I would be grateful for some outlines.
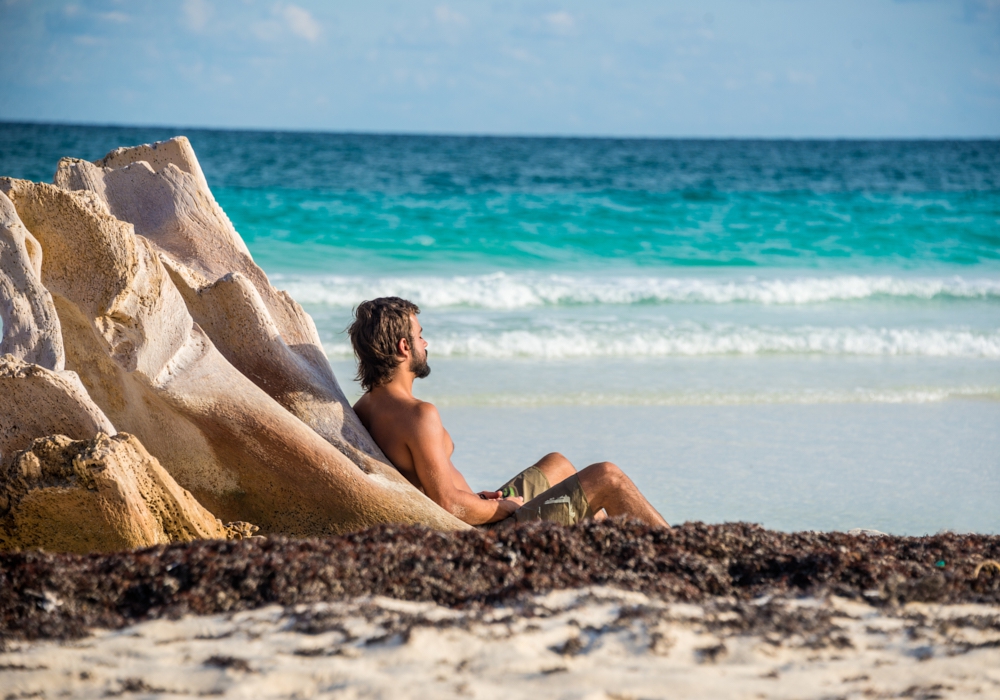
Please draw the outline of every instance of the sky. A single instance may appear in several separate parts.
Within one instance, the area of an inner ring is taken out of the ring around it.
[[[15,121],[364,132],[676,137],[1000,137],[1000,0],[636,0],[551,2],[383,0],[295,2],[244,0],[0,0],[0,121]]]

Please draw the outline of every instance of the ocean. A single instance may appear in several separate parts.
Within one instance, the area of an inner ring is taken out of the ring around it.
[[[50,182],[60,156],[97,159],[111,149],[186,134],[194,146],[214,194],[275,286],[288,290],[314,318],[339,380],[352,400],[360,394],[345,328],[358,301],[395,294],[419,303],[433,371],[416,389],[419,396],[438,405],[457,445],[454,461],[476,488],[491,488],[547,452],[561,451],[579,466],[607,459],[622,466],[670,522],[747,520],[783,530],[872,528],[903,535],[949,530],[1000,533],[1000,141],[799,141],[524,138],[342,134],[0,124],[0,174]]]

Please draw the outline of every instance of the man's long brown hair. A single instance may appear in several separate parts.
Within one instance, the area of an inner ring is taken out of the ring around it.
[[[410,322],[410,314],[420,314],[420,308],[412,302],[396,297],[384,297],[362,302],[355,310],[355,321],[347,328],[358,363],[356,378],[366,391],[388,383],[400,361],[397,348],[400,339],[407,338],[412,348],[414,343]]]

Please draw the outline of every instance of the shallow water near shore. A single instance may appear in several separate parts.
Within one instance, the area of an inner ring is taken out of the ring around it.
[[[1000,481],[994,465],[1000,446],[1000,407],[995,403],[957,401],[934,404],[694,406],[570,406],[520,409],[467,407],[444,409],[442,414],[459,446],[454,461],[471,476],[475,487],[494,488],[520,467],[538,459],[537,446],[548,445],[563,452],[578,466],[610,459],[622,466],[671,524],[695,519],[708,522],[749,521],[784,531],[868,528],[896,534],[920,535],[942,531],[997,533]]]
[[[525,367],[523,363],[437,360],[430,378],[417,384],[418,395],[437,404],[457,446],[453,461],[476,488],[494,488],[548,451],[560,451],[579,467],[598,461],[613,461],[625,469],[669,522],[746,520],[784,531],[870,528],[893,534],[920,535],[942,531],[1000,533],[1000,430],[1000,402],[992,395],[952,395],[938,382],[953,379],[957,370],[946,362],[902,364],[860,360],[750,358],[742,365],[710,358],[682,358],[663,361],[600,363],[583,362]],[[992,363],[965,369],[970,382],[996,366]],[[838,380],[850,373],[859,389],[843,388]],[[339,377],[348,377],[351,364],[334,363]],[[899,390],[895,383],[920,380],[919,388]],[[567,383],[580,392],[566,397],[557,391]],[[478,395],[462,390],[472,385],[485,390]]]
[[[287,289],[312,315],[341,384],[352,399],[359,395],[345,329],[354,304],[391,293],[420,303],[433,374],[417,386],[418,395],[439,405],[457,445],[455,461],[476,487],[489,488],[549,451],[561,451],[580,466],[604,459],[621,464],[671,522],[749,520],[784,530],[871,528],[913,536],[946,529],[1000,533],[1000,141],[728,141],[492,138],[208,131],[0,124],[0,174],[49,181],[61,156],[97,159],[113,148],[186,134],[192,141],[214,193],[277,288]]]

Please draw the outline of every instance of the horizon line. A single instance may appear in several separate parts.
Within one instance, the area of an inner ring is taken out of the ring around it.
[[[625,140],[749,141],[1000,141],[1000,135],[964,136],[828,136],[695,135],[630,135],[584,134],[512,133],[425,131],[386,131],[355,129],[326,129],[285,127],[209,126],[157,124],[133,124],[106,122],[66,122],[43,120],[0,119],[0,126],[38,126],[92,128],[97,129],[145,129],[211,131],[229,131],[255,133],[277,133],[358,136],[461,138],[601,140]]]

